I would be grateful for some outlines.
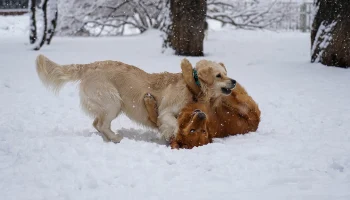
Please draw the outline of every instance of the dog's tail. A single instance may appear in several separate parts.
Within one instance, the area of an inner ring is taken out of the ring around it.
[[[83,73],[84,73],[85,69],[82,65],[78,64],[66,65],[61,65],[57,64],[49,59],[43,55],[39,55],[36,59],[36,67],[37,73],[40,79],[45,86],[57,93],[64,84],[71,81],[77,81],[81,79]]]

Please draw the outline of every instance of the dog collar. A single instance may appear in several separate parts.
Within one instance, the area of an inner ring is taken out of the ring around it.
[[[198,77],[198,73],[196,69],[194,67],[193,70],[193,77],[197,86],[200,86],[200,83]]]

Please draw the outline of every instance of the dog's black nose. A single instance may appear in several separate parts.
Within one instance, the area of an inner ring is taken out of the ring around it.
[[[236,85],[236,80],[232,79],[231,80],[232,87],[233,89]]]
[[[201,110],[197,109],[193,111],[196,113],[201,112]]]
[[[201,112],[200,112],[197,114],[198,118],[202,120],[206,118],[206,117],[205,113]]]

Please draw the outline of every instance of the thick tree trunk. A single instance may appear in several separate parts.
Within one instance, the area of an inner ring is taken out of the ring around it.
[[[179,55],[192,56],[203,56],[203,49],[204,31],[206,11],[206,0],[170,0],[171,19],[172,21],[171,29],[169,37],[170,45],[175,51],[175,54]]]
[[[315,0],[316,12],[312,27],[311,36],[311,62],[320,62],[325,65],[329,66],[333,66],[346,68],[350,67],[350,0]]]
[[[36,47],[35,46],[34,50],[40,50],[40,49],[44,44],[46,40],[47,26],[47,6],[48,0],[43,0],[42,4],[43,16],[43,24],[42,37],[40,39],[40,43],[38,43]]]
[[[49,10],[48,17],[48,25],[47,36],[46,41],[49,46],[55,33],[55,30],[57,25],[58,13],[57,4],[57,0],[50,0],[48,3]]]
[[[28,6],[30,15],[30,34],[29,36],[30,44],[34,44],[36,42],[37,36],[36,18],[35,16],[36,6],[36,0],[29,0]]]

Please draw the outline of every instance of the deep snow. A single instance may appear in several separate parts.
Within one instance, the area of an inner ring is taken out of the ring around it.
[[[39,53],[28,49],[27,36],[15,33],[0,35],[0,195],[2,200],[81,199],[215,199],[306,199],[310,200],[331,199],[350,199],[350,106],[350,71],[309,63],[310,55],[309,35],[300,33],[281,33],[254,31],[220,30],[211,31],[205,45],[206,59],[224,62],[230,75],[243,85],[257,102],[262,112],[262,121],[257,132],[246,135],[218,139],[212,144],[190,150],[172,150],[157,139],[157,133],[143,129],[125,117],[115,119],[112,130],[119,130],[125,137],[120,144],[104,143],[92,127],[92,120],[80,110],[76,84],[68,84],[57,97],[42,86],[35,72],[34,59],[41,53],[61,64],[90,62],[109,59],[117,60],[138,66],[149,72],[179,72],[182,57],[174,56],[169,52],[161,55],[161,42],[158,31],[150,31],[143,35],[118,38],[54,38],[51,46],[45,46]],[[201,58],[188,57],[193,64]]]

